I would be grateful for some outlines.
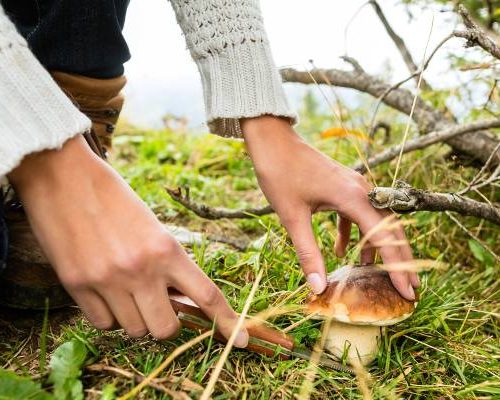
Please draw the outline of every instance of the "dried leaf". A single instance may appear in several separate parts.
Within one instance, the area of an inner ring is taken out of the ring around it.
[[[349,136],[353,136],[365,141],[370,141],[370,139],[367,135],[360,131],[356,130],[352,130],[342,127],[333,127],[328,129],[321,132],[320,136],[324,139],[328,138],[333,137],[343,138]]]

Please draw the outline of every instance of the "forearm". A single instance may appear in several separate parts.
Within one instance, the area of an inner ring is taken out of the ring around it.
[[[171,0],[179,23],[185,35],[188,48],[200,72],[203,85],[208,124],[211,132],[225,136],[242,137],[240,119],[269,114],[285,118],[290,122],[296,122],[296,116],[289,106],[285,97],[280,76],[273,60],[258,1],[254,0],[244,0],[236,2],[229,2],[221,0],[193,0],[189,1]]]
[[[86,131],[90,128],[90,121],[74,107],[70,101],[57,86],[48,73],[38,62],[29,50],[25,41],[19,34],[0,6],[0,130],[1,134],[0,147],[0,177],[4,176],[17,167],[26,155],[48,149],[60,148],[68,139]]]

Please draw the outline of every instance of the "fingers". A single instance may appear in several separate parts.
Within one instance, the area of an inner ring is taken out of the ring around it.
[[[378,249],[385,264],[394,264],[405,260],[402,255],[400,247],[397,243],[398,239],[394,232],[390,231],[382,225],[384,219],[382,215],[373,209],[366,213],[363,219],[359,222],[359,226],[364,235],[369,235],[369,241],[372,243],[388,243]],[[390,276],[393,284],[402,296],[411,301],[415,300],[415,294],[408,273],[404,272],[392,272]],[[396,244],[394,245],[390,245],[391,242]]]
[[[367,243],[366,243],[361,250],[360,255],[360,261],[361,265],[365,265],[372,264],[375,262],[376,249],[372,246]],[[362,240],[363,236],[362,232],[361,234],[360,232],[360,240]]]
[[[178,334],[180,327],[179,321],[168,299],[167,292],[167,285],[162,282],[159,282],[152,287],[149,287],[135,291],[133,295],[135,302],[150,333],[157,339],[165,339],[174,337]]]
[[[175,288],[192,299],[204,312],[207,316],[215,322],[218,329],[226,339],[229,339],[237,323],[238,316],[231,308],[220,290],[187,255],[177,257],[176,261],[178,264],[178,272],[171,278],[174,284]],[[246,347],[249,339],[248,332],[242,327],[236,338],[234,345],[237,347]]]
[[[406,245],[400,247],[401,252],[402,256],[405,261],[409,261],[413,260],[413,256],[411,248],[406,239],[405,232],[404,234],[404,229],[401,225],[395,232],[397,238],[401,241],[403,240],[406,241]],[[407,272],[411,283],[414,289],[420,287],[420,281],[416,272]]]
[[[97,328],[103,330],[108,330],[114,328],[115,320],[111,312],[105,302],[97,293],[92,290],[68,290],[69,293],[81,309],[91,324]]]
[[[287,230],[291,238],[301,265],[313,292],[317,294],[322,293],[326,287],[326,274],[323,259],[320,251],[315,239],[311,223],[311,214],[307,212],[300,215],[296,215],[293,219],[281,221]]]
[[[338,216],[338,227],[337,225],[338,232],[335,244],[335,253],[337,257],[341,258],[345,256],[346,252],[347,245],[349,244],[350,238],[351,228],[352,224],[350,220],[339,215]]]
[[[131,294],[121,290],[105,290],[101,294],[108,305],[119,324],[127,333],[130,337],[142,337],[148,333],[148,329],[143,319]]]

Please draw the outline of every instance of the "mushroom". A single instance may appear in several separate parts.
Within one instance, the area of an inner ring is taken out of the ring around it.
[[[374,360],[377,354],[383,327],[395,324],[406,319],[413,313],[416,303],[407,300],[400,295],[393,285],[387,272],[373,265],[363,266],[345,266],[328,275],[327,280],[327,287],[323,293],[310,296],[305,309],[310,313],[316,313],[320,319],[330,319],[330,325],[325,342],[325,349],[339,359],[346,355],[346,360],[350,365],[359,362],[363,365],[367,365]]]

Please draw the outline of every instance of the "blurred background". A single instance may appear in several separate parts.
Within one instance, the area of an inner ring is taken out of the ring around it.
[[[339,58],[346,53],[356,58],[368,72],[385,77],[388,81],[395,82],[408,76],[407,70],[400,56],[371,7],[360,8],[365,2],[361,0],[350,1],[330,0],[261,0],[261,7],[277,67],[293,66],[298,69],[310,69],[309,59],[318,67],[352,68]],[[133,58],[125,65],[129,82],[126,90],[127,100],[123,115],[128,122],[144,128],[158,128],[163,126],[163,118],[184,118],[193,131],[206,131],[204,124],[204,109],[200,81],[196,67],[186,48],[185,42],[169,2],[165,0],[132,0],[128,11],[125,32]],[[380,3],[395,31],[404,38],[417,63],[421,61],[430,34],[429,51],[453,29],[457,17],[435,2],[419,1],[417,6],[394,0],[387,0]],[[449,67],[448,55],[462,48],[462,41],[452,40],[437,54],[426,73],[426,79],[438,89],[458,83],[459,78]],[[319,107],[328,107],[317,88],[306,88],[300,85],[286,84],[285,89],[292,105],[297,109],[302,107],[304,95],[308,93],[316,99]],[[350,110],[360,102],[360,95],[351,91],[336,89]]]

